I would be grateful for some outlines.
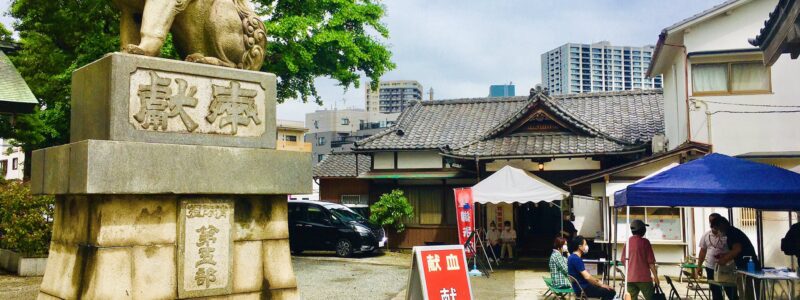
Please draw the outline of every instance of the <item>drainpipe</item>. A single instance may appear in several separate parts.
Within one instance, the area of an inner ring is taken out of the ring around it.
[[[692,104],[693,104],[695,109],[700,109],[699,105],[703,105],[705,109],[706,120],[707,130],[707,144],[712,145],[712,131],[711,118],[712,114],[709,109],[708,104],[707,102],[701,99],[695,98],[691,98]]]
[[[691,141],[692,139],[691,129],[691,125],[689,113],[689,92],[688,69],[688,56],[686,47],[684,45],[680,45],[664,43],[665,46],[677,47],[682,49],[684,60],[684,80],[685,102],[685,108],[687,115],[687,141]]]

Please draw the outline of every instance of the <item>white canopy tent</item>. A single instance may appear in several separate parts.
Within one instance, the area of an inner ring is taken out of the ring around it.
[[[520,203],[545,201],[550,202],[558,200],[562,200],[569,195],[569,193],[534,175],[526,171],[509,166],[506,166],[472,187],[473,201],[476,203],[487,204],[512,203],[516,202]]]

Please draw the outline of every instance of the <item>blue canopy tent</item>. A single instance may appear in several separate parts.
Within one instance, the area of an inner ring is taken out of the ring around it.
[[[800,210],[800,174],[778,167],[714,153],[687,163],[679,165],[632,184],[614,194],[614,207],[646,206],[679,207],[699,207],[752,208],[757,209],[758,253],[763,258],[763,248],[761,210],[781,210],[785,211]]]
[[[714,207],[724,207],[728,208],[739,207],[772,210],[800,210],[800,174],[784,169],[769,165],[731,157],[722,154],[714,153],[693,161],[672,168],[642,181],[630,185],[626,188],[615,193],[615,207],[627,206]]]

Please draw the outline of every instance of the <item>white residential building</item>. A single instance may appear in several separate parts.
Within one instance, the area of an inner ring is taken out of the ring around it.
[[[662,83],[660,75],[649,79],[645,74],[655,46],[650,45],[642,47],[620,46],[613,46],[607,41],[590,44],[567,43],[541,55],[542,85],[547,88],[550,93],[555,95],[590,92],[631,90],[636,89],[652,89],[661,88]]]
[[[663,75],[666,148],[673,149],[688,141],[712,144],[714,152],[750,159],[798,171],[800,167],[800,109],[800,85],[796,82],[800,73],[800,63],[784,55],[771,68],[764,65],[762,52],[748,43],[748,39],[756,37],[779,0],[731,0],[721,4],[662,30],[647,76]],[[763,212],[764,232],[769,232],[770,238],[764,238],[763,260],[766,266],[791,266],[790,259],[779,251],[780,240],[788,229],[789,223],[788,213]],[[749,209],[735,209],[733,224],[748,233],[755,246],[757,242],[754,211]],[[695,246],[689,251],[695,254],[701,234],[708,230],[707,216],[713,209],[696,209],[691,213],[694,232],[689,233]],[[726,209],[717,211],[727,216]]]
[[[23,179],[23,172],[25,156],[24,153],[20,147],[15,147],[8,143],[8,140],[0,139],[0,175],[6,179],[17,179],[19,180]]]
[[[391,80],[389,81],[380,81],[378,90],[372,90],[368,84],[365,88],[366,110],[370,112],[379,113],[388,113],[399,114],[404,109],[413,105],[415,101],[421,101],[423,98],[423,87],[418,81],[412,80]]]

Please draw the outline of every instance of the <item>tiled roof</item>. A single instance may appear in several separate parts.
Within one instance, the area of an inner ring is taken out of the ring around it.
[[[730,6],[739,2],[746,2],[749,0],[728,0],[721,3],[703,11],[691,16],[676,23],[668,27],[663,30],[664,32],[668,32],[680,27],[682,27],[706,16],[712,14],[717,13],[726,9]]]
[[[541,133],[518,136],[507,136],[480,141],[452,151],[448,153],[455,156],[470,157],[475,156],[490,157],[513,156],[517,155],[524,156],[531,156],[540,155],[544,156],[563,155],[599,154],[606,153],[621,152],[626,150],[626,145],[601,137],[583,136],[570,133]]]
[[[333,178],[356,177],[369,171],[371,167],[371,156],[367,155],[350,153],[333,153],[325,156],[325,159],[316,165],[313,170],[313,178]],[[358,171],[356,171],[356,163],[358,163]]]
[[[561,95],[543,99],[532,97],[487,98],[432,101],[419,102],[402,114],[396,126],[367,139],[358,142],[358,150],[413,150],[450,148],[471,153],[477,149],[485,149],[489,145],[502,145],[509,141],[489,141],[520,117],[539,101],[546,103],[559,118],[586,132],[586,137],[601,138],[607,140],[602,142],[596,141],[580,140],[603,149],[617,149],[624,144],[636,144],[649,141],[653,135],[663,133],[663,96],[660,90],[613,92]],[[559,146],[565,138],[564,145],[577,141],[577,137],[554,136],[547,138],[540,136],[525,138],[531,141],[540,141],[558,139]],[[607,143],[619,144],[614,146]]]
[[[32,109],[34,105],[38,105],[38,101],[22,77],[16,69],[9,58],[0,50],[0,104],[4,107],[14,107],[13,112],[21,112],[29,110],[27,109],[20,109],[24,111],[16,111],[18,106]]]
[[[769,18],[765,21],[764,26],[756,37],[750,40],[750,44],[760,47],[761,49],[765,49],[769,39],[772,39],[778,32],[780,24],[787,22],[792,25],[796,20],[784,20],[790,17],[790,12],[796,5],[800,5],[800,3],[795,0],[780,0],[773,11],[769,14]]]

